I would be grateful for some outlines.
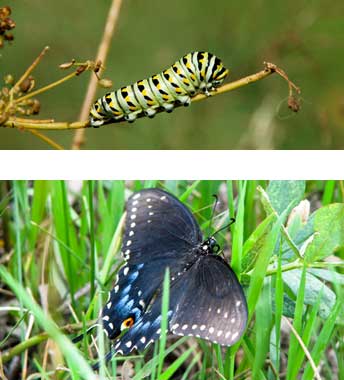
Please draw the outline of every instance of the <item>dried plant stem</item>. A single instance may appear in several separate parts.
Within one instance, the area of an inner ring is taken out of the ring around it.
[[[29,119],[25,122],[21,121],[24,119],[19,120],[15,117],[11,117],[2,125],[9,128],[29,129],[50,130],[56,130],[77,129],[89,127],[88,122],[75,122],[71,123],[67,122],[49,122],[45,123],[39,122],[33,123],[29,121]]]
[[[31,73],[40,62],[45,54],[49,49],[49,46],[47,46],[43,48],[43,49],[36,59],[34,61],[28,68],[24,73],[22,76],[12,88],[10,91],[11,91],[11,95],[13,93],[14,89],[19,87],[20,85]]]
[[[32,129],[51,130],[82,129],[86,128],[90,126],[88,121],[80,121],[71,123],[65,122],[44,122],[41,120],[34,120],[12,117],[11,117],[1,126],[12,128]],[[233,82],[226,84],[210,94],[216,96],[225,93],[261,80],[275,73],[280,75],[288,82],[289,92],[293,89],[298,93],[300,93],[300,89],[288,79],[285,73],[272,63],[265,63],[265,69],[251,75],[245,77]],[[192,102],[203,100],[208,98],[205,94],[200,94],[191,99]],[[75,146],[74,149],[78,149]]]
[[[51,89],[65,82],[78,75],[78,73],[76,71],[54,82],[35,91],[33,91],[26,95],[21,97],[14,100],[13,103],[20,103],[24,101],[41,93]]]
[[[98,49],[96,61],[101,61],[104,66],[107,57],[110,45],[115,28],[117,24],[122,3],[122,0],[113,0],[109,12],[101,42]],[[91,106],[95,96],[97,88],[97,77],[92,73],[84,101],[80,113],[79,120],[86,120],[88,116],[89,110]],[[85,142],[85,133],[84,129],[76,131],[73,140],[72,145],[72,149],[76,150],[80,149]],[[101,74],[101,71],[98,73]]]

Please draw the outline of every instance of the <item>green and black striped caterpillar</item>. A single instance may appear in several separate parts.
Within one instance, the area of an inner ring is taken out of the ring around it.
[[[97,100],[93,105],[90,111],[90,125],[93,127],[99,127],[104,124],[113,123],[124,121],[132,122],[139,117],[146,116],[152,118],[156,113],[165,111],[170,113],[177,106],[181,105],[188,106],[191,102],[191,98],[200,93],[204,93],[209,96],[209,90],[213,90],[220,85],[228,74],[228,70],[223,65],[220,59],[211,53],[205,52],[193,52],[184,56],[170,67],[159,74],[154,75],[147,79],[138,81],[132,85],[127,86],[105,95]]]

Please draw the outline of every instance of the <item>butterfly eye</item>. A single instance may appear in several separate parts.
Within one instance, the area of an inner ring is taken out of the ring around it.
[[[128,318],[122,322],[121,327],[121,331],[122,331],[131,327],[134,323],[134,319],[131,317]]]

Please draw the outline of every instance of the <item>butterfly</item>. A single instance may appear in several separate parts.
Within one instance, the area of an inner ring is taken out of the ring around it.
[[[170,193],[157,188],[150,188],[135,193],[127,200],[125,228],[121,252],[125,263],[118,273],[117,280],[101,313],[102,324],[105,332],[110,339],[116,339],[110,355],[120,354],[127,355],[134,349],[142,350],[159,338],[161,331],[162,286],[166,268],[170,270],[170,300],[167,316],[169,333],[184,336],[193,336],[226,346],[234,345],[243,334],[247,323],[247,305],[243,290],[234,272],[223,258],[216,254],[220,248],[213,236],[204,239],[198,223],[188,208]],[[118,338],[125,329],[127,331]]]

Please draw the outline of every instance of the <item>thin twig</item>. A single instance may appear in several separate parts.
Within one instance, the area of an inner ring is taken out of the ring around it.
[[[65,82],[78,75],[80,74],[76,71],[54,82],[35,91],[31,92],[24,96],[16,99],[12,102],[15,103],[20,103],[24,101],[41,93],[51,89]]]
[[[107,20],[102,38],[97,54],[96,62],[100,60],[104,66],[107,57],[110,45],[116,25],[118,20],[122,2],[122,0],[113,0],[109,12]],[[89,111],[95,96],[97,88],[97,84],[98,78],[92,72],[91,76],[86,94],[81,110],[79,118],[80,121],[87,119]],[[85,142],[85,133],[84,129],[76,131],[73,140],[72,145],[72,149],[76,150],[80,149]],[[102,68],[100,68],[99,76],[101,74]]]
[[[10,117],[3,125],[4,127],[11,128],[27,129],[44,130],[60,130],[77,129],[89,127],[89,123],[85,121],[83,122],[75,122],[71,123],[67,122],[51,122],[45,123],[37,122],[39,123],[34,123],[19,121],[14,117]]]
[[[45,54],[49,49],[49,46],[46,46],[41,52],[31,65],[28,68],[24,73],[22,76],[12,88],[10,91],[13,93],[14,89],[19,87],[22,82],[29,76],[34,69],[40,62]]]

